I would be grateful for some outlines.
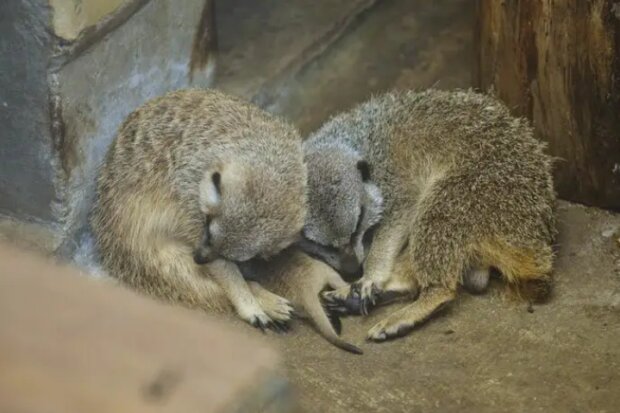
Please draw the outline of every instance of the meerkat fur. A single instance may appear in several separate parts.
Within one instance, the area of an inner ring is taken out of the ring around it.
[[[305,244],[313,244],[312,252],[324,250],[332,253],[337,250],[342,256],[359,247],[372,230],[372,240],[359,256],[363,261],[364,277],[350,286],[323,294],[327,301],[364,314],[384,296],[420,294],[416,301],[370,329],[368,339],[379,341],[403,335],[455,297],[459,284],[476,293],[485,290],[492,267],[498,270],[510,285],[529,300],[542,301],[549,295],[552,285],[553,244],[556,232],[554,213],[555,200],[550,159],[544,152],[544,144],[535,139],[529,123],[524,119],[513,117],[505,106],[494,97],[467,90],[441,91],[432,89],[420,92],[407,91],[388,93],[371,99],[348,112],[335,116],[304,142],[304,154],[308,169],[309,208],[304,229]]]
[[[345,288],[347,284],[335,270],[322,261],[312,258],[298,248],[292,247],[275,257],[267,261],[254,261],[243,267],[243,271],[247,276],[256,280],[269,290],[285,298],[291,302],[297,315],[310,321],[316,329],[328,342],[341,349],[354,354],[361,354],[364,352],[358,347],[345,341],[339,337],[341,326],[339,318],[327,308],[324,307],[320,297],[322,291]]]
[[[244,279],[236,263],[258,256],[273,256],[296,240],[303,225],[306,207],[306,173],[299,134],[294,128],[244,101],[219,92],[189,89],[173,92],[148,102],[130,114],[122,125],[101,168],[91,224],[103,266],[108,272],[130,287],[159,298],[210,311],[235,311],[245,321],[264,329],[289,320],[293,308],[287,300],[251,288]]]

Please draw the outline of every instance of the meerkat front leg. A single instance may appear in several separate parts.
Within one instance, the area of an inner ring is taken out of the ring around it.
[[[364,274],[360,280],[343,288],[323,293],[323,298],[332,308],[345,307],[340,309],[349,313],[367,315],[371,307],[375,305],[378,297],[390,281],[395,262],[406,241],[408,233],[408,228],[402,220],[385,222],[378,228],[364,264]]]
[[[427,319],[432,315],[441,309],[455,298],[455,292],[444,287],[435,286],[437,287],[431,287],[421,292],[419,297],[416,301],[393,313],[370,329],[367,336],[368,340],[380,342],[388,339],[402,336],[411,331],[414,327]]]
[[[263,307],[257,297],[252,293],[251,288],[246,281],[235,263],[223,259],[219,259],[207,265],[210,274],[224,291],[240,318],[257,327],[264,331],[267,327],[279,331],[284,330],[284,325],[291,317],[293,308],[288,301],[282,298],[281,300],[268,300],[261,298],[262,302],[268,309]],[[272,316],[278,313],[278,317],[270,317],[269,312]]]

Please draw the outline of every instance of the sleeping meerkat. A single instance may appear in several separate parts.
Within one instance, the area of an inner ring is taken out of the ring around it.
[[[288,301],[256,285],[247,285],[236,263],[258,256],[267,257],[276,254],[295,241],[303,225],[306,208],[306,173],[299,134],[294,128],[246,102],[215,91],[184,90],[167,94],[148,102],[129,115],[122,125],[101,169],[91,222],[103,266],[109,273],[131,287],[157,297],[212,311],[226,311],[232,307],[243,320],[262,328],[289,321],[292,309]]]
[[[556,231],[554,214],[555,194],[553,189],[550,158],[544,154],[544,144],[536,140],[526,120],[512,117],[506,107],[495,98],[470,91],[448,91],[429,90],[422,92],[395,92],[373,98],[350,111],[334,117],[304,142],[304,154],[308,169],[309,205],[302,246],[312,253],[326,256],[329,263],[339,270],[354,269],[363,262],[363,277],[356,283],[322,295],[333,308],[365,315],[376,303],[400,294],[419,295],[417,300],[375,325],[368,333],[368,339],[379,341],[403,335],[455,298],[458,286],[464,283],[470,290],[481,291],[486,288],[491,268],[496,268],[515,289],[532,300],[544,300],[552,289],[553,243]],[[371,242],[366,236],[370,228],[374,231]]]

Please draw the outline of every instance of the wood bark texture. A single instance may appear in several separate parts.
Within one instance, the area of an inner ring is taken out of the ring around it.
[[[561,197],[588,205],[620,210],[620,1],[604,0],[477,0],[477,15],[475,32],[476,54],[473,83],[482,90],[494,89],[496,94],[513,109],[514,113],[531,119],[537,136],[549,143],[548,152],[557,158],[555,177],[556,187]]]

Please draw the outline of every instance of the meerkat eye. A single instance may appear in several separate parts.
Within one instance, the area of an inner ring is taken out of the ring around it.
[[[214,172],[211,177],[212,179],[213,184],[219,196],[220,194],[221,196],[221,174],[218,172]]]

